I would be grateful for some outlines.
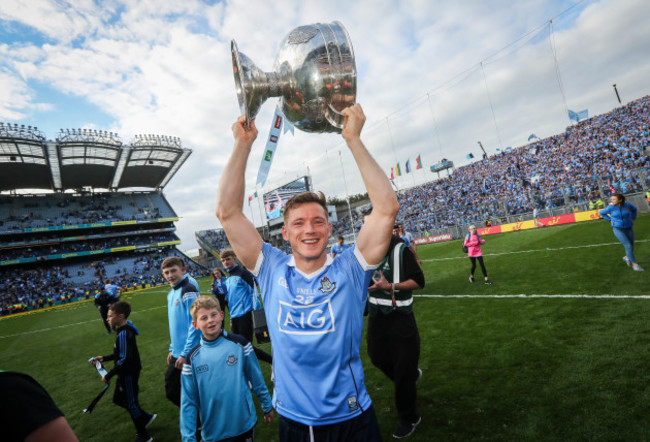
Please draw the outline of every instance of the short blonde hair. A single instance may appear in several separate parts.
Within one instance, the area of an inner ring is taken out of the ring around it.
[[[190,311],[193,321],[197,321],[198,312],[201,308],[210,309],[216,308],[220,313],[221,311],[220,306],[216,298],[212,296],[206,295],[201,295],[193,302],[190,308]]]

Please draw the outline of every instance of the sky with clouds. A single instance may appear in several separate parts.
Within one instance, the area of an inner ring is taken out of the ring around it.
[[[389,176],[391,167],[422,156],[423,169],[395,178],[397,188],[410,187],[437,178],[428,167],[446,157],[458,166],[467,164],[467,152],[480,159],[479,140],[490,155],[509,147],[523,146],[532,132],[541,138],[561,132],[570,124],[566,111],[588,109],[590,115],[606,112],[619,105],[612,85],[616,83],[623,103],[650,94],[650,32],[647,25],[650,3],[639,0],[564,1],[532,0],[526,2],[467,0],[285,0],[274,2],[251,0],[215,1],[127,0],[3,0],[0,4],[0,121],[36,126],[52,139],[61,128],[91,128],[117,132],[128,143],[136,133],[177,136],[193,153],[163,191],[180,218],[177,224],[182,250],[195,249],[194,231],[220,227],[214,215],[218,181],[232,148],[231,126],[239,113],[232,73],[230,39],[262,70],[271,71],[279,43],[293,28],[310,23],[340,21],[347,29],[354,48],[357,70],[357,101],[361,103],[368,119],[361,138]],[[264,191],[309,173],[315,189],[340,198],[365,191],[341,135],[296,132],[282,135]],[[269,98],[256,118],[260,134],[249,157],[246,195],[252,195],[276,101]],[[244,209],[257,225],[262,220],[257,204]]]

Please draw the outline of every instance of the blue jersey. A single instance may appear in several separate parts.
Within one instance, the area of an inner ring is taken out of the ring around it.
[[[119,300],[118,292],[119,294],[119,287],[113,284],[106,284],[104,288],[105,288],[106,293],[110,296],[115,300]]]
[[[198,285],[194,279],[188,275],[185,275],[182,280],[178,283],[168,292],[167,299],[169,325],[171,342],[169,349],[172,353],[173,357],[177,358],[181,356],[186,357],[189,352],[199,341],[201,332],[192,326],[192,318],[190,312],[190,306],[199,295],[199,289]]]
[[[626,202],[622,206],[610,205],[604,209],[600,210],[599,213],[602,218],[610,222],[613,227],[620,228],[629,228],[633,227],[633,223],[637,215],[637,208],[631,204]]]
[[[251,429],[257,421],[255,408],[248,382],[260,400],[263,411],[267,414],[272,408],[270,396],[252,346],[243,337],[223,332],[214,342],[201,339],[199,344],[191,350],[183,367],[181,378],[182,385],[180,426],[183,441],[196,441],[195,435],[197,419],[197,413],[200,413],[203,440],[212,441],[235,437]]]
[[[227,295],[226,278],[224,277],[219,278],[221,279],[215,279],[212,285],[212,294],[216,296],[217,295]]]
[[[273,367],[275,379],[273,405],[281,415],[306,425],[320,425],[333,424],[354,418],[370,407],[371,401],[364,384],[364,376],[360,356],[363,315],[369,281],[376,266],[368,265],[356,247],[349,248],[334,260],[329,255],[323,268],[307,276],[297,269],[293,257],[265,243],[256,264],[255,272],[262,290],[267,322],[273,347]]]
[[[257,295],[254,290],[255,283],[253,275],[249,271],[238,265],[229,270],[229,276],[226,280],[226,288],[227,292],[226,297],[231,318],[234,318],[242,316],[255,308]]]
[[[331,254],[335,256],[340,254],[345,250],[349,248],[350,246],[346,244],[339,245],[338,243],[331,247]]]
[[[407,235],[403,235],[405,236],[400,236],[400,237],[403,241],[407,247],[410,247],[412,242]]]

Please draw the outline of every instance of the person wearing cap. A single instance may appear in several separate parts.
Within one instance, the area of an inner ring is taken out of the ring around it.
[[[465,236],[464,245],[468,249],[467,253],[472,265],[469,280],[470,283],[475,282],[474,275],[476,267],[476,262],[478,261],[481,267],[482,272],[484,276],[484,280],[485,284],[489,285],[491,284],[483,260],[481,245],[485,244],[485,240],[477,233],[476,225],[470,225],[468,229],[469,233]]]

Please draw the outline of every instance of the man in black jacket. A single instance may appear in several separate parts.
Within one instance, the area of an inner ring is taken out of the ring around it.
[[[113,354],[105,356],[97,356],[93,358],[101,362],[112,360],[115,361],[114,366],[101,380],[107,384],[113,376],[117,376],[117,383],[112,401],[117,405],[126,409],[130,414],[137,431],[136,441],[148,442],[153,440],[146,428],[154,421],[157,415],[145,411],[139,406],[138,395],[139,388],[138,383],[141,366],[140,357],[136,342],[136,336],[140,333],[133,323],[127,319],[131,311],[130,303],[119,301],[109,306],[108,322],[115,329],[117,334],[114,346]]]
[[[416,257],[394,230],[386,256],[377,269],[371,285],[368,290],[368,312],[367,347],[371,362],[385,374],[395,385],[395,401],[400,424],[393,432],[393,437],[402,438],[410,436],[421,421],[416,406],[416,383],[421,375],[418,365],[420,350],[420,338],[413,311],[413,302],[412,291],[423,288],[425,284],[424,274],[418,264]]]

